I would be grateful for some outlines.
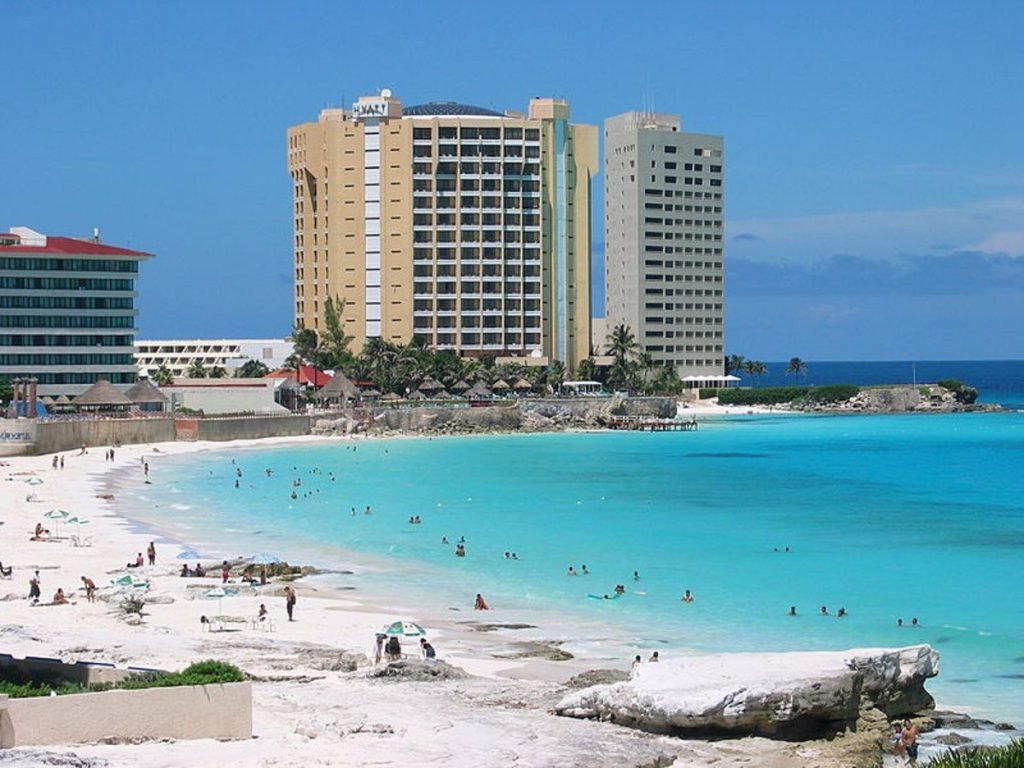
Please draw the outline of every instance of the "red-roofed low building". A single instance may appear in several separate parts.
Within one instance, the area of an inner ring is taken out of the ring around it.
[[[135,286],[139,264],[153,254],[101,243],[97,232],[92,239],[47,236],[25,227],[15,227],[0,236],[0,375],[10,379],[22,377],[38,379],[38,396],[78,395],[102,377],[123,391],[136,382],[133,341],[136,331]]]
[[[326,372],[307,365],[300,365],[298,372],[290,369],[278,369],[268,374],[266,378],[285,378],[296,382],[302,386],[317,389],[322,387],[332,380],[332,376]]]

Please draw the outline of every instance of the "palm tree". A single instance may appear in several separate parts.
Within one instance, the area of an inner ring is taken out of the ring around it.
[[[791,374],[800,376],[802,378],[806,378],[807,370],[807,365],[798,357],[794,357],[789,360],[785,373],[787,375]]]
[[[238,378],[261,378],[267,375],[269,372],[268,366],[261,361],[252,359],[248,359],[236,372],[235,376]]]
[[[169,367],[165,363],[161,363],[157,370],[151,374],[151,381],[158,386],[169,386],[173,381],[173,374]]]
[[[203,363],[201,359],[195,359],[190,365],[186,371],[186,376],[189,378],[206,378],[208,375],[208,371]]]
[[[589,381],[597,380],[599,373],[598,367],[592,358],[588,357],[580,362],[577,369],[577,375],[580,380]]]
[[[725,375],[734,374],[740,372],[749,372],[748,363],[742,355],[729,355],[725,360]]]
[[[622,324],[616,326],[608,337],[608,345],[607,352],[615,359],[609,372],[608,384],[616,388],[623,388],[628,387],[632,380],[635,366],[630,358],[638,350],[638,345],[630,328]]]
[[[544,381],[551,392],[556,393],[560,391],[566,375],[566,368],[564,362],[557,360],[552,360],[547,369],[544,376]]]
[[[225,368],[216,364],[209,372],[209,378],[214,378],[218,379],[227,377],[227,372]]]

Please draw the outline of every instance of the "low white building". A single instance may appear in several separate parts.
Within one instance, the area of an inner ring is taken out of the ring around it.
[[[206,415],[253,413],[262,415],[289,413],[288,409],[275,402],[275,393],[280,381],[273,379],[247,379],[231,378],[209,379],[175,378],[173,384],[159,388],[171,403],[168,410],[175,411],[183,408],[193,411],[201,411]]]
[[[134,341],[135,364],[140,375],[151,375],[162,365],[167,365],[174,377],[183,377],[195,362],[201,362],[206,368],[223,367],[230,377],[249,360],[261,361],[270,371],[282,367],[286,359],[294,350],[292,342],[284,339],[253,339],[233,340],[221,339],[217,340],[138,340]]]

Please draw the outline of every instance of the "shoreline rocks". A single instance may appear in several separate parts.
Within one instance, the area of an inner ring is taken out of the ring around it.
[[[938,653],[928,645],[896,649],[869,649],[835,652],[715,654],[641,665],[629,681],[594,686],[568,694],[555,706],[556,714],[569,717],[600,719],[654,733],[701,738],[715,738],[753,735],[785,740],[808,740],[828,737],[857,728],[858,721],[875,720],[884,725],[885,718],[908,715],[934,706],[934,701],[924,688],[924,681],[938,674]]]

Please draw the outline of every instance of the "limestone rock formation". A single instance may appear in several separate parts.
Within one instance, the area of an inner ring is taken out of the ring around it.
[[[897,649],[872,649],[837,652],[715,654],[642,665],[629,681],[591,687],[567,694],[554,708],[559,715],[608,720],[650,732],[692,736],[754,735],[801,740],[829,736],[856,725],[862,707],[875,708],[892,718],[933,706],[932,697],[924,690],[923,681],[938,674],[938,653],[926,645]]]

